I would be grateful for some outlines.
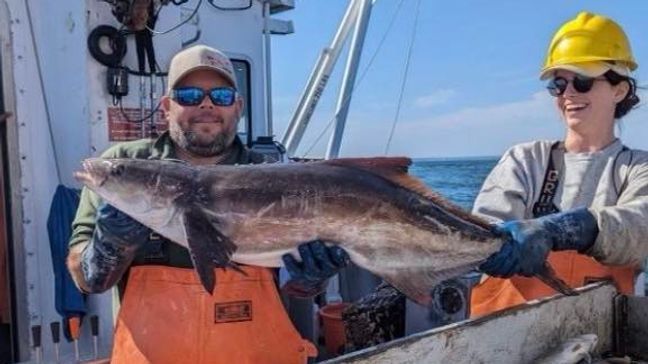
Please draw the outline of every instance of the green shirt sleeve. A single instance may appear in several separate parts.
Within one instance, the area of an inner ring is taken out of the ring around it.
[[[95,217],[97,208],[100,202],[98,195],[87,188],[83,187],[78,208],[72,226],[72,234],[69,243],[70,247],[83,242],[89,241],[93,234],[95,225]]]

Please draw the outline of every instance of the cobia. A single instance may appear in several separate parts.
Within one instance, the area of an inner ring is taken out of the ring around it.
[[[317,238],[340,246],[347,251],[353,262],[381,277],[419,304],[429,304],[431,289],[441,281],[473,270],[487,257],[500,249],[506,238],[495,234],[488,223],[453,206],[407,173],[411,161],[407,158],[358,158],[298,163],[233,166],[221,165],[198,167],[179,162],[130,159],[88,159],[74,176],[103,199],[168,239],[188,248],[202,283],[209,292],[214,292],[214,267],[236,267],[236,263],[269,267],[282,266],[282,254],[296,253],[297,244]],[[572,293],[571,289],[558,279],[548,265],[541,279],[563,293]]]

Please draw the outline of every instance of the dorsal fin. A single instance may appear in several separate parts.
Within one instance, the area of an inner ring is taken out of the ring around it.
[[[412,163],[411,159],[406,157],[375,157],[373,158],[342,158],[323,161],[323,163],[345,167],[361,169],[370,173],[376,174],[397,184],[402,187],[406,188],[435,201],[443,199],[438,194],[430,190],[422,181],[415,177],[408,174],[409,167]]]
[[[384,175],[385,177],[397,174],[406,174],[409,167],[412,163],[411,159],[406,157],[374,157],[370,158],[340,158],[321,161],[324,163],[341,166],[358,168],[377,174]]]
[[[360,169],[364,171],[378,175],[402,187],[410,190],[432,201],[443,208],[472,222],[489,230],[489,223],[472,215],[463,209],[445,199],[444,197],[433,191],[418,178],[407,173],[409,168],[412,163],[411,159],[406,157],[374,157],[372,158],[341,158],[322,161],[322,163],[344,167]]]

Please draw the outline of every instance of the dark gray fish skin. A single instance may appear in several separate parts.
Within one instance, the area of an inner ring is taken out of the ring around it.
[[[84,162],[84,170],[76,174],[77,178],[107,201],[160,234],[188,248],[203,284],[210,293],[214,287],[213,267],[237,267],[234,262],[261,266],[276,267],[281,265],[281,255],[295,252],[298,244],[315,238],[337,243],[346,250],[356,264],[380,276],[416,302],[427,305],[431,289],[441,281],[475,269],[482,261],[501,247],[503,239],[494,233],[488,223],[459,209],[441,198],[407,173],[411,161],[406,158],[364,158],[288,164],[193,167],[187,164],[167,161],[90,159]],[[563,293],[574,292],[547,270],[541,279]]]

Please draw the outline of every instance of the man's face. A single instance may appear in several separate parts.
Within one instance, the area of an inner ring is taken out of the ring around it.
[[[169,123],[169,129],[172,140],[180,147],[192,154],[203,157],[211,157],[219,155],[225,151],[232,143],[236,134],[237,126],[243,103],[239,96],[231,106],[215,106],[207,95],[197,106],[184,106],[179,104],[167,95],[162,98],[161,106]],[[183,87],[197,87],[202,89],[206,92],[216,87],[229,87],[233,86],[225,78],[215,71],[205,69],[194,71],[183,77],[175,86],[176,88]]]

